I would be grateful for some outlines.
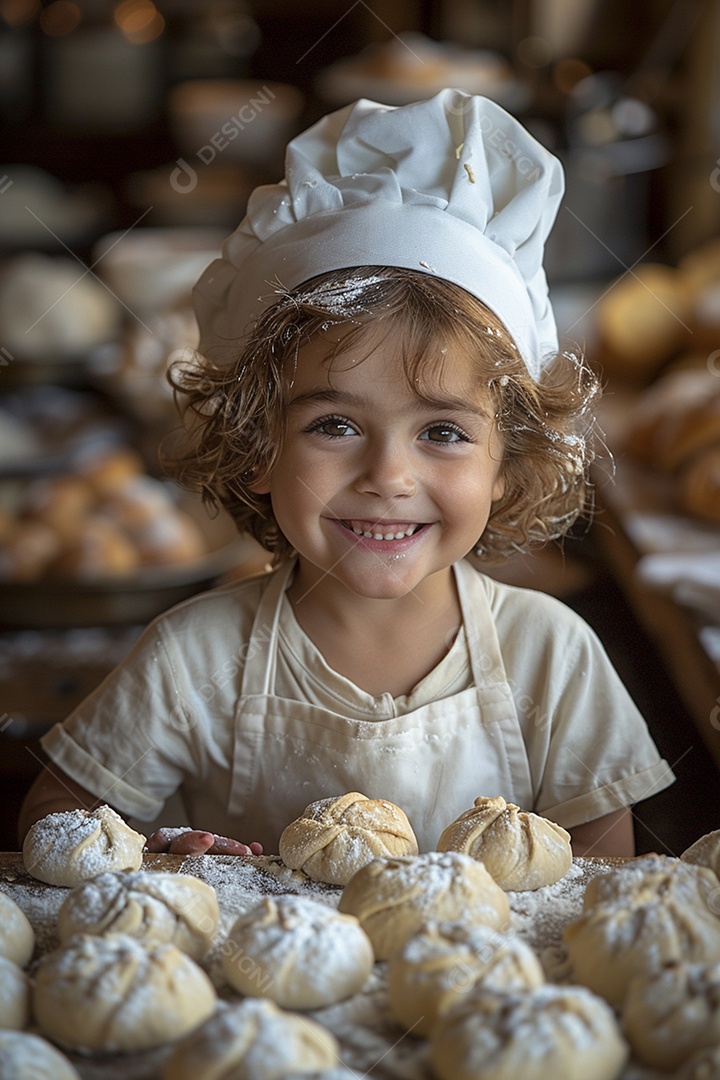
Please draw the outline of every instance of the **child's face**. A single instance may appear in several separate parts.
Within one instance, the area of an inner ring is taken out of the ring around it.
[[[361,596],[391,599],[417,589],[425,581],[443,574],[474,547],[486,526],[492,503],[502,495],[501,442],[495,430],[489,394],[478,387],[471,361],[459,347],[450,345],[436,360],[437,378],[424,376],[425,391],[433,400],[414,392],[406,380],[395,334],[383,337],[369,329],[330,362],[327,355],[342,333],[342,329],[318,335],[300,349],[288,409],[286,438],[271,477],[257,490],[270,494],[278,525],[299,554],[301,572],[308,583],[328,576]]]

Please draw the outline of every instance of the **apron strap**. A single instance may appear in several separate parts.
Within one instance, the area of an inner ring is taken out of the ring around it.
[[[286,564],[270,574],[255,615],[243,672],[241,691],[242,696],[263,695],[274,694],[278,639],[278,627],[283,598],[289,579],[295,568],[295,559],[290,559]]]
[[[456,578],[473,680],[475,687],[506,686],[510,698],[511,695],[496,629],[492,615],[483,576],[465,560],[460,560],[453,568]]]

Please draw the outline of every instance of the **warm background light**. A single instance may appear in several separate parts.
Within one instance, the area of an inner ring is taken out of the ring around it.
[[[116,6],[114,12],[114,20],[121,31],[128,40],[135,44],[143,44],[157,39],[163,32],[165,25],[165,20],[151,0],[124,0]]]
[[[40,4],[39,0],[0,0],[0,17],[4,20],[6,24],[12,27],[21,27],[27,25],[36,17],[40,10]]]
[[[72,33],[80,24],[82,17],[82,13],[79,6],[71,0],[56,0],[42,11],[39,18],[40,25],[44,33],[52,37],[61,37]]]

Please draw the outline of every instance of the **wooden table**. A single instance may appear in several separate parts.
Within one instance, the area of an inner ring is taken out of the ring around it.
[[[649,587],[638,577],[638,564],[642,556],[653,554],[651,532],[636,527],[644,515],[651,523],[654,515],[659,523],[677,513],[668,484],[652,470],[637,466],[621,458],[617,463],[615,477],[611,480],[605,475],[596,476],[597,510],[594,529],[595,539],[641,625],[657,647],[666,668],[716,765],[720,768],[720,667],[704,646],[701,635],[708,621],[662,592]],[[697,523],[698,545],[702,545],[704,537],[720,551],[720,530]]]

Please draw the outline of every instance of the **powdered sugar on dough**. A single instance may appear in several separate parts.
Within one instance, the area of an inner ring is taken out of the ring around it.
[[[141,866],[145,837],[131,829],[119,815],[108,806],[99,806],[94,811],[75,810],[51,814],[35,823],[28,832],[23,847],[23,857],[26,870],[34,877],[49,884],[71,886],[110,870],[138,870]]]
[[[360,992],[344,1002],[307,1013],[334,1033],[340,1042],[344,1066],[374,1080],[431,1080],[427,1040],[408,1037],[392,1019],[388,1006],[385,963],[377,963]],[[234,919],[269,895],[293,894],[311,897],[336,909],[342,889],[309,880],[303,873],[286,868],[278,857],[188,856],[147,856],[145,868],[169,869],[197,876],[215,888],[221,911],[221,928],[212,951],[203,962],[221,998],[235,1002],[239,999],[225,981],[220,963],[222,944]],[[510,928],[537,951],[549,979],[568,982],[567,957],[562,942],[562,928],[581,913],[586,882],[612,869],[614,864],[576,858],[564,879],[535,892],[507,893],[511,909]],[[18,861],[12,868],[0,869],[0,889],[8,893],[28,917],[36,933],[38,955],[58,946],[54,922],[67,890],[42,885],[24,873]],[[171,1048],[164,1048],[139,1054],[90,1058],[75,1054],[67,1054],[83,1080],[158,1080]],[[672,1074],[653,1071],[631,1063],[622,1074],[622,1080],[671,1080]]]

